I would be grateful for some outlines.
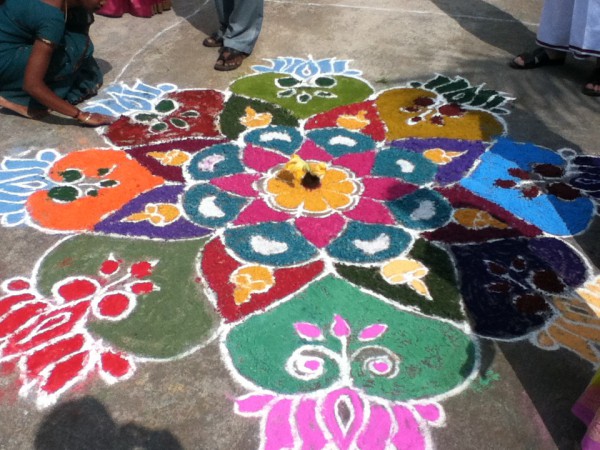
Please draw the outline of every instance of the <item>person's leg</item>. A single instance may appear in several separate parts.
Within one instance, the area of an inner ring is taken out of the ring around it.
[[[249,55],[252,52],[259,35],[262,26],[264,5],[263,0],[229,0],[235,3],[234,7],[229,16],[227,28],[224,34],[224,46]]]

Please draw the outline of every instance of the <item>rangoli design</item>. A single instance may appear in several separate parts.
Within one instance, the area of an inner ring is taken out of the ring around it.
[[[51,148],[26,157],[4,158],[0,168],[0,218],[3,227],[30,226],[47,233],[61,233],[66,236],[42,256],[31,275],[4,280],[0,302],[0,365],[19,376],[20,395],[45,409],[73,387],[97,375],[109,384],[129,379],[148,364],[189,356],[213,340],[218,340],[223,363],[247,393],[236,399],[231,410],[260,424],[260,448],[425,449],[434,447],[431,428],[445,425],[444,400],[467,389],[478,378],[480,340],[526,340],[546,350],[565,348],[589,362],[590,370],[600,365],[600,280],[582,254],[563,239],[586,232],[595,217],[600,191],[600,158],[510,140],[504,120],[508,95],[443,75],[376,92],[347,61],[277,58],[232,83],[227,92],[205,89],[180,90],[174,84],[109,86],[87,109],[122,116],[118,121],[101,131],[109,147],[60,152]]]

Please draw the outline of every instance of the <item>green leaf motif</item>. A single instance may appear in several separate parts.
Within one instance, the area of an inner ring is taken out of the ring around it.
[[[79,170],[75,169],[70,169],[62,172],[59,172],[59,174],[63,179],[66,182],[71,183],[79,180],[83,178],[83,175]]]
[[[398,401],[431,397],[451,390],[465,382],[475,368],[475,342],[461,330],[451,324],[401,310],[365,293],[343,280],[330,276],[312,284],[308,289],[296,297],[265,313],[251,317],[231,330],[224,341],[233,365],[242,377],[265,389],[285,394],[305,393],[327,388],[341,381],[364,390],[367,394]],[[299,350],[306,349],[307,356],[323,355],[323,370],[318,376],[301,378],[289,368]],[[370,355],[392,355],[398,363],[397,370],[385,376],[378,376],[367,369]],[[331,331],[334,316],[342,316],[352,330],[346,344]],[[306,323],[319,327],[325,339],[310,341],[295,330],[297,323]],[[357,338],[361,331],[374,324],[384,324],[388,327],[385,333],[368,343]],[[330,355],[347,355],[350,370],[346,369]]]
[[[196,280],[195,259],[205,243],[204,239],[173,242],[161,242],[145,240],[132,240],[86,235],[67,239],[49,253],[40,264],[38,279],[38,288],[43,295],[51,296],[52,285],[69,276],[81,275],[97,277],[102,263],[112,254],[127,266],[139,261],[157,261],[152,274],[147,280],[155,284],[160,290],[138,296],[136,306],[129,317],[116,322],[96,320],[88,321],[88,330],[113,346],[139,356],[155,358],[170,358],[181,354],[203,343],[212,336],[218,323],[218,319]]]
[[[77,188],[70,186],[60,186],[51,188],[48,192],[48,196],[54,200],[67,203],[75,200],[80,196],[80,192]]]
[[[176,105],[174,101],[167,99],[161,101],[156,105],[155,110],[160,113],[168,113],[176,109]]]

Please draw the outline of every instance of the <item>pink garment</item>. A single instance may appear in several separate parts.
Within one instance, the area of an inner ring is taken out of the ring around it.
[[[107,0],[104,6],[100,10],[96,11],[96,14],[112,17],[120,17],[126,13],[139,17],[150,17],[154,14],[170,9],[171,5],[171,0]]]
[[[581,450],[600,450],[600,370],[599,370],[588,387],[575,404],[572,412],[588,426],[588,430],[581,444]]]

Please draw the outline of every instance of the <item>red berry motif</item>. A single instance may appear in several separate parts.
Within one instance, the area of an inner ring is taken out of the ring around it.
[[[98,317],[110,320],[121,319],[129,310],[133,309],[134,304],[134,300],[129,297],[126,293],[118,292],[114,292],[106,295],[99,300],[96,306],[96,314]]]
[[[129,360],[123,353],[119,353],[112,351],[107,351],[101,354],[100,365],[101,370],[116,380],[121,379],[128,375],[132,371],[132,366]]]
[[[137,295],[147,294],[154,291],[155,287],[154,283],[150,282],[138,282],[136,283],[135,283],[130,286],[131,292],[132,292]]]
[[[98,286],[93,280],[84,278],[72,280],[60,286],[57,291],[59,296],[66,301],[70,302],[84,299],[89,297],[96,293]]]
[[[31,286],[28,280],[24,279],[15,279],[8,282],[8,283],[6,287],[8,291],[23,291],[29,289]]]
[[[120,260],[108,259],[102,263],[100,270],[101,273],[105,275],[111,275],[117,272],[119,269],[122,261]]]
[[[143,278],[148,276],[152,274],[153,265],[149,262],[145,261],[141,261],[133,264],[130,269],[131,275],[137,278]]]

